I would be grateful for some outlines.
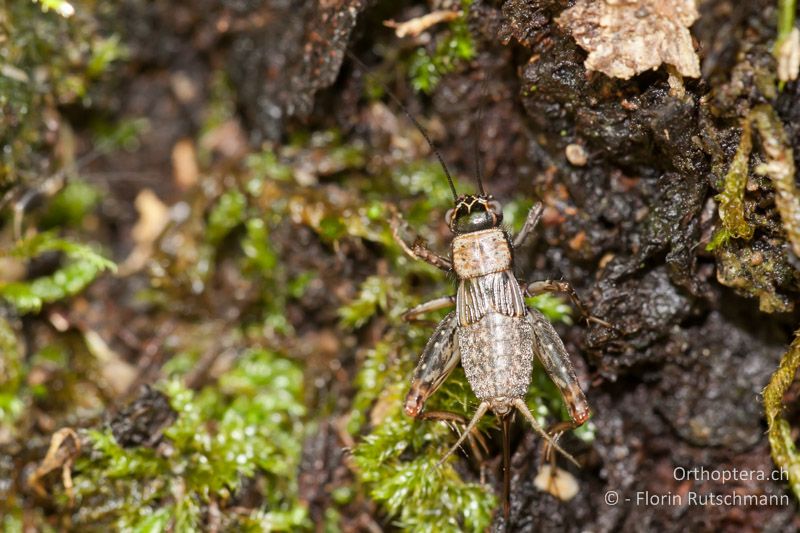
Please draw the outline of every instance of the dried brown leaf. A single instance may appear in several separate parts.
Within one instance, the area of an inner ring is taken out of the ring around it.
[[[556,21],[560,26],[570,32],[580,46],[589,52],[585,65],[587,69],[602,72],[611,77],[626,79],[650,69],[656,69],[663,63],[673,65],[681,75],[689,77],[700,77],[699,59],[694,49],[688,28],[699,16],[694,0],[578,0],[573,7],[563,12]]]
[[[74,461],[80,454],[81,448],[81,442],[79,437],[73,429],[67,427],[59,430],[53,434],[49,448],[42,462],[28,478],[27,483],[40,497],[46,497],[47,493],[40,481],[49,473],[57,469],[62,468],[62,480],[71,503],[73,499],[72,489],[73,485],[71,474],[71,468]]]

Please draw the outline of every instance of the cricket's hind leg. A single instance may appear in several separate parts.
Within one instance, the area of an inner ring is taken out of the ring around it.
[[[448,411],[425,411],[419,414],[416,418],[420,420],[438,421],[446,423],[452,430],[457,431],[458,425],[466,427],[469,423],[469,419],[460,414]],[[477,428],[473,428],[468,434],[470,448],[477,461],[481,466],[481,478],[483,481],[484,453],[489,453],[489,446],[485,437]]]
[[[456,332],[458,321],[455,312],[451,312],[440,322],[425,347],[412,377],[410,388],[405,401],[404,410],[407,415],[416,419],[441,421],[451,425],[460,424],[467,424],[468,420],[459,414],[446,411],[424,411],[425,404],[451,373],[461,359],[457,343]],[[417,307],[411,311],[423,312],[444,307],[452,302],[447,298],[441,298]],[[477,444],[488,450],[488,446],[482,435],[474,430],[470,443],[480,460],[481,454]]]
[[[576,459],[557,444],[553,439],[542,427],[533,416],[522,398],[516,398],[511,401],[511,405],[519,411],[533,427],[536,432],[540,434],[550,446],[559,452],[566,458],[577,466],[581,466]],[[456,443],[448,451],[439,462],[438,465],[442,464],[458,449],[469,434],[475,427],[491,406],[490,402],[482,401],[472,418],[469,424]],[[509,413],[506,411],[503,415],[508,417]]]
[[[557,456],[553,451],[553,447],[549,442],[545,442],[542,448],[539,463],[540,472],[546,462],[549,464],[549,474],[547,484],[547,492],[559,498],[563,498],[557,479],[559,474],[556,463]],[[547,429],[547,434],[551,437],[553,442],[557,443],[563,434],[583,425],[574,420],[557,422],[551,425]]]
[[[533,427],[535,431],[541,435],[545,440],[545,445],[548,445],[559,452],[570,461],[577,466],[580,466],[577,460],[570,454],[561,448],[548,432],[546,432],[533,416],[524,400],[520,398],[517,398],[512,401],[513,406],[517,408],[526,419]]]
[[[460,360],[460,352],[457,345],[456,331],[458,326],[458,320],[455,312],[451,312],[440,322],[425,346],[411,380],[411,386],[405,400],[404,411],[408,416],[417,417],[421,414],[425,404],[430,397],[441,385],[452,372]]]
[[[564,434],[583,425],[573,420],[565,421],[557,422],[549,426],[546,431],[551,438],[553,443],[557,443]],[[555,455],[553,452],[553,447],[548,440],[542,448],[542,457],[544,461],[548,461],[555,467]]]

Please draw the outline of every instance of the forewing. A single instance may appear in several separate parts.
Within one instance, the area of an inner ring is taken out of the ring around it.
[[[507,316],[516,317],[524,316],[526,311],[523,296],[519,285],[511,270],[506,270],[460,281],[457,293],[456,308],[460,323],[465,326],[477,322],[489,311],[494,311]]]
[[[456,312],[451,312],[438,324],[433,334],[428,341],[413,375],[410,389],[405,400],[405,412],[410,416],[416,417],[421,413],[426,401],[439,387],[449,375],[458,363],[460,359],[460,353],[458,349],[456,332],[458,325]]]
[[[534,352],[542,363],[547,374],[559,390],[566,404],[571,417],[579,425],[585,422],[591,415],[590,407],[580,386],[568,354],[560,338],[552,325],[542,313],[534,309],[529,309],[529,319],[533,327],[534,347]]]

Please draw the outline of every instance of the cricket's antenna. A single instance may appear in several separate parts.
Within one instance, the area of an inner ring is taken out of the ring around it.
[[[451,175],[441,154],[436,146],[431,139],[427,131],[412,115],[395,94],[380,80],[376,80],[396,105],[398,105],[423,136],[436,156],[440,164],[443,169],[453,196],[454,201],[458,201],[458,195]],[[365,72],[369,68],[354,54],[348,48],[345,51],[348,57],[361,67]]]
[[[486,81],[485,77],[482,83],[481,96],[476,123],[474,138],[475,165],[476,175],[479,191],[482,196],[485,196],[485,192],[482,177],[482,166],[480,150],[480,129],[484,108],[486,93]]]
[[[510,435],[512,414],[509,413],[501,417],[502,427],[503,449],[503,503],[504,515],[506,526],[506,531],[508,528],[508,523],[510,515],[510,482],[511,478],[510,471]]]

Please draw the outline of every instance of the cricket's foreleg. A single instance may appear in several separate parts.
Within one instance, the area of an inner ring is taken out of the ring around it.
[[[548,292],[559,292],[567,294],[574,305],[587,322],[594,322],[608,328],[613,328],[612,324],[591,315],[587,310],[570,283],[565,281],[559,281],[545,280],[525,284],[521,284],[523,290],[526,296],[534,296]]]
[[[420,416],[427,400],[441,385],[453,370],[460,360],[460,353],[457,346],[456,332],[458,325],[458,320],[455,312],[451,312],[439,323],[424,349],[412,377],[410,389],[406,397],[404,409],[406,414],[415,418]]]
[[[513,241],[513,248],[519,248],[532,233],[541,217],[543,210],[543,206],[541,202],[537,202],[529,211],[525,222],[522,228]]]
[[[455,304],[455,296],[447,296],[445,297],[437,298],[421,304],[414,307],[403,314],[402,317],[405,321],[412,322],[418,320],[418,317],[426,313],[441,309],[451,306]]]
[[[405,228],[405,223],[400,216],[396,209],[392,205],[391,209],[392,213],[391,224],[392,236],[397,243],[406,254],[413,259],[425,261],[434,266],[448,272],[452,270],[452,263],[447,259],[438,255],[429,249],[423,240],[415,236],[411,245],[401,236],[401,231]]]

